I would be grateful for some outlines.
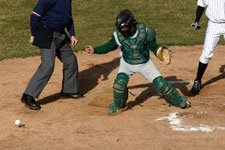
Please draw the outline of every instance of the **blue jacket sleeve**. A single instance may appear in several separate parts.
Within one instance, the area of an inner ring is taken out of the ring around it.
[[[37,26],[40,19],[41,18],[34,16],[36,15],[31,14],[30,19],[30,23],[31,35],[34,36],[35,36],[37,30]]]
[[[75,36],[75,32],[73,20],[72,15],[69,23],[67,26],[67,29],[70,35],[71,36]]]
[[[70,11],[70,17],[71,15],[70,21],[68,25],[66,27],[70,35],[71,36],[75,36],[74,21],[73,23],[72,12],[71,13]],[[72,11],[71,4],[72,6],[72,2],[69,3],[71,3],[70,8],[71,11]]]

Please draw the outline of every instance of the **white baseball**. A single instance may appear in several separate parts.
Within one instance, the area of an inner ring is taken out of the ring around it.
[[[16,120],[15,123],[18,127],[19,126],[21,125],[21,121],[20,120]]]

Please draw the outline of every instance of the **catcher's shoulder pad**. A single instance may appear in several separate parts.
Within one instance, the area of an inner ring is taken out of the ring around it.
[[[138,28],[144,28],[145,30],[146,27],[144,23],[138,22],[136,26]]]
[[[156,55],[159,60],[164,62],[164,63],[168,65],[169,63],[170,65],[171,61],[172,52],[169,48],[165,46],[162,46],[158,48]]]
[[[154,29],[150,28],[148,28],[147,33],[147,41],[151,41],[155,39],[156,33]]]

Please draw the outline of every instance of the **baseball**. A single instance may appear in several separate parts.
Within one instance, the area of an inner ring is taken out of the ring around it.
[[[20,120],[16,120],[15,123],[18,127],[19,126],[21,125],[21,121]]]

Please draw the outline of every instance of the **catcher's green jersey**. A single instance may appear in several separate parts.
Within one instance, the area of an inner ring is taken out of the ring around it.
[[[130,38],[126,38],[121,35],[119,31],[115,31],[113,34],[112,38],[109,42],[102,45],[94,48],[94,53],[101,54],[102,54],[118,49],[116,48],[121,48],[122,54],[123,57],[126,62],[130,64],[138,64],[146,62],[149,60],[149,50],[154,51],[152,52],[156,55],[157,50],[159,46],[156,42],[155,34],[154,30],[150,28],[146,28],[144,24],[142,23],[137,23],[136,28],[136,29]]]

